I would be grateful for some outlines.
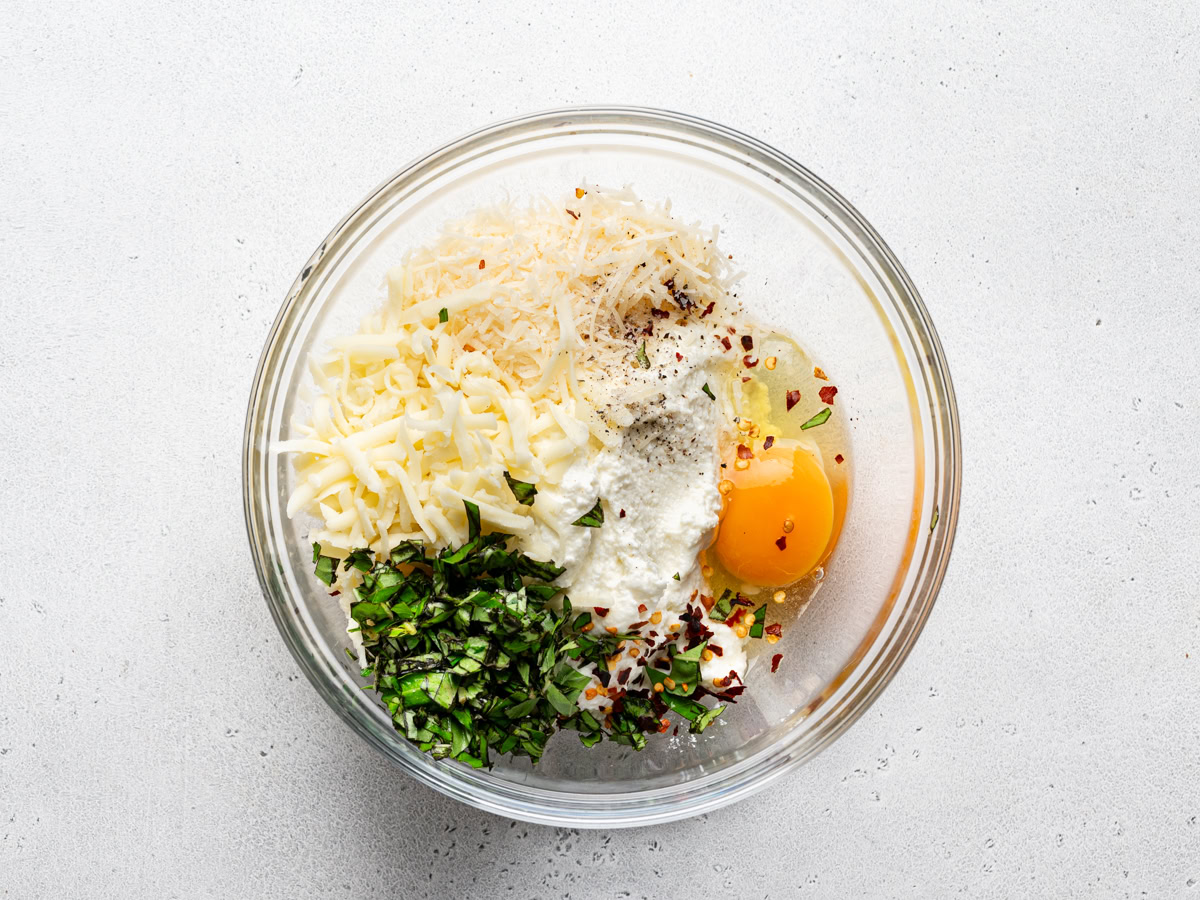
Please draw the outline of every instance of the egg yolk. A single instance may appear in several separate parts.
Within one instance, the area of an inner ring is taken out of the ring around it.
[[[797,442],[782,440],[763,451],[758,443],[744,468],[739,468],[736,457],[726,460],[724,478],[731,484],[722,486],[725,503],[714,549],[720,562],[735,578],[760,586],[782,586],[798,580],[817,566],[825,555],[834,527],[834,501],[830,484],[817,458]]]

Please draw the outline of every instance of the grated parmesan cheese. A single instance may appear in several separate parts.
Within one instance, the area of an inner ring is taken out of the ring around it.
[[[639,306],[680,311],[679,296],[702,309],[712,302],[727,309],[733,277],[716,244],[717,231],[685,226],[671,217],[669,205],[649,207],[629,191],[588,187],[583,197],[556,204],[546,200],[525,209],[497,205],[445,226],[436,242],[413,251],[386,275],[387,303],[361,323],[360,333],[331,341],[328,351],[309,360],[315,393],[307,421],[293,422],[294,439],[275,444],[275,451],[295,454],[296,483],[288,503],[288,516],[306,512],[320,521],[310,532],[328,554],[343,555],[362,546],[383,554],[402,539],[420,539],[437,546],[461,543],[467,536],[462,499],[475,501],[487,526],[521,535],[536,527],[529,508],[516,503],[503,474],[544,487],[557,485],[582,447],[611,443],[614,437],[597,410],[607,374],[629,370],[633,357],[624,322]]]

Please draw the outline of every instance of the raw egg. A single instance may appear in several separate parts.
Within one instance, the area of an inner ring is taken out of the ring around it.
[[[761,441],[740,445],[737,455],[726,460],[722,490],[725,502],[714,550],[721,563],[733,577],[758,586],[783,586],[801,578],[821,563],[829,546],[834,526],[834,497],[820,460],[801,442],[780,439],[764,450]]]

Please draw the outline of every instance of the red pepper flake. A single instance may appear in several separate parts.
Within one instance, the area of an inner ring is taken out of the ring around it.
[[[736,698],[746,689],[742,686],[731,687],[718,693],[708,692],[720,700],[728,702],[736,702]],[[728,680],[723,680],[721,684],[728,684]]]
[[[786,536],[781,536],[775,543],[780,551],[784,551],[786,548]]]
[[[783,657],[783,654],[776,654],[772,656],[771,665],[771,672],[774,673],[776,672],[781,661]]]
[[[677,736],[678,734],[679,726],[677,725],[673,728],[672,736]]]
[[[711,301],[706,307],[700,314],[700,318],[706,317],[712,313],[715,307],[715,301]]]
[[[736,335],[736,329],[732,326],[727,326],[728,333],[731,335]]]
[[[484,269],[486,264],[484,258],[479,261],[478,267],[480,270]]]
[[[795,405],[799,402],[801,395],[799,390],[789,390],[786,394],[786,410],[790,412]]]
[[[699,599],[706,611],[710,611],[716,603],[713,597],[705,594],[699,594]]]
[[[597,616],[603,618],[607,616],[611,608],[607,608],[595,606],[594,605],[593,609]]]
[[[669,318],[671,315],[669,311],[664,309],[652,308],[651,311],[651,315],[656,318],[663,319]]]
[[[742,376],[741,380],[743,384],[744,383],[747,383],[751,381],[751,377],[747,376]]]
[[[721,342],[725,350],[731,350],[732,345],[728,337],[722,337]]]
[[[763,446],[763,450],[769,450],[774,443],[775,439],[773,435],[769,435],[764,439]]]
[[[625,685],[632,670],[631,668],[624,668],[619,671],[617,678],[618,684]]]
[[[778,637],[782,637],[782,628],[780,623],[773,623],[765,627],[764,633]]]
[[[740,593],[735,596],[731,602],[731,605],[735,605],[743,607],[752,608],[755,604]]]
[[[573,219],[578,220],[579,218],[579,214],[569,209],[566,209],[567,214],[573,217]]]
[[[835,463],[840,464],[844,462],[844,458],[842,454],[838,453],[835,457]]]
[[[717,645],[713,644],[709,644],[707,648],[712,651],[715,656],[723,656],[723,651],[721,647]]]
[[[682,361],[683,357],[681,353],[677,352],[675,354],[677,361]]]
[[[753,459],[753,454],[751,448],[740,443],[737,447],[737,457],[740,459]]]
[[[746,368],[752,368],[758,365],[758,359],[752,359],[750,355],[745,355],[743,358],[743,363]]]
[[[673,277],[662,283],[679,307],[685,311],[695,305],[695,302],[682,290],[677,289]]]
[[[814,367],[814,377],[821,380],[828,380],[828,377],[824,371],[819,367]]]
[[[819,394],[821,401],[828,405],[832,405],[838,390],[835,386],[825,386],[820,389]]]
[[[626,517],[626,513],[624,509],[620,509],[619,512],[619,518],[624,518]]]
[[[664,717],[660,719],[658,731],[660,733],[665,733],[670,726],[670,721]]]
[[[744,335],[739,339],[744,350],[748,351],[752,350],[754,345],[752,336],[748,335]]]
[[[648,607],[644,604],[639,604],[638,607],[639,614],[644,614],[648,611]]]

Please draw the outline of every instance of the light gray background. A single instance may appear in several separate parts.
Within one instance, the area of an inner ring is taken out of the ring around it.
[[[896,4],[830,5],[714,4],[295,7],[290,3],[20,2],[5,7],[0,50],[0,546],[0,895],[15,897],[499,897],[1200,896],[1200,296],[1200,15],[1191,4]],[[617,833],[579,833],[515,824],[462,807],[403,777],[348,731],[297,672],[261,601],[243,533],[238,462],[244,407],[257,356],[288,285],[331,226],[380,181],[418,154],[473,127],[520,112],[586,101],[679,108],[742,129],[792,154],[843,192],[883,233],[920,287],[948,354],[962,413],[965,489],[955,556],[939,602],[908,664],[868,714],[825,755],[756,798],[695,821]]]

